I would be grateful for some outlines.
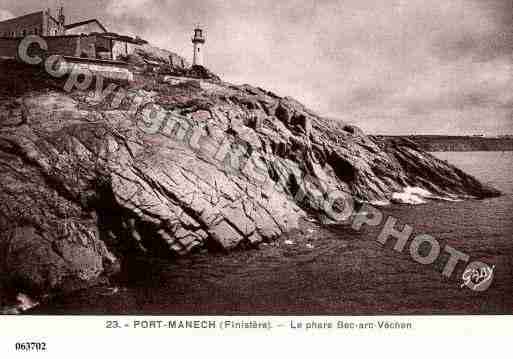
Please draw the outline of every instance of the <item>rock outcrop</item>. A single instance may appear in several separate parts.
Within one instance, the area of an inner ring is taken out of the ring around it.
[[[172,68],[179,70],[184,70],[190,67],[189,63],[184,58],[173,52],[158,48],[149,44],[142,45],[135,46],[133,53],[126,57],[124,60],[135,66],[142,66],[149,65]]]
[[[20,65],[4,64],[10,68],[1,74],[0,105],[0,268],[3,282],[29,293],[39,294],[88,286],[102,280],[119,269],[123,258],[134,253],[158,256],[183,255],[195,250],[228,250],[253,246],[270,241],[295,228],[300,218],[311,215],[325,221],[335,220],[331,193],[348,193],[358,202],[386,202],[408,187],[420,187],[435,197],[465,198],[495,196],[498,192],[479,183],[476,179],[420,150],[412,142],[405,140],[387,141],[366,136],[356,127],[322,118],[295,101],[249,85],[235,86],[217,81],[187,81],[173,85],[159,81],[137,88],[122,84],[123,91],[100,96],[93,89],[66,92],[59,88],[59,83]]]

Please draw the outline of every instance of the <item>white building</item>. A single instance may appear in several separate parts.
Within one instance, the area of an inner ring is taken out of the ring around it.
[[[193,66],[197,65],[199,66],[203,66],[204,62],[203,61],[204,54],[203,53],[203,46],[205,43],[205,39],[203,34],[203,30],[198,26],[194,31],[194,37],[192,38],[193,48]]]

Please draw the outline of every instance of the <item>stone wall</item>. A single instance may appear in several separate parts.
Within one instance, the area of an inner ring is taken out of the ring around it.
[[[88,23],[68,29],[65,30],[66,35],[76,35],[96,33],[102,33],[106,32],[104,30],[97,22],[93,21]]]
[[[86,50],[95,42],[94,36],[90,37],[72,36],[58,36],[54,37],[45,37],[48,44],[48,54],[58,54],[66,57],[66,61],[69,71],[73,67],[79,69],[88,70],[100,74],[104,77],[119,80],[134,81],[134,76],[132,72],[128,70],[128,66],[126,63],[101,59],[80,58],[80,54],[85,55]],[[16,59],[18,46],[22,39],[20,38],[14,39],[0,38],[0,59],[8,58],[12,59]],[[94,55],[90,52],[96,50],[92,49],[87,51],[87,55]],[[100,39],[106,42],[110,44],[110,40]],[[31,55],[36,55],[30,51]]]
[[[17,50],[18,44],[20,40],[16,39],[0,38],[0,58],[16,58],[17,56]]]
[[[95,36],[53,36],[44,38],[48,45],[48,54],[59,54],[63,56],[83,57],[92,58],[100,57],[101,56],[110,58],[111,40]],[[0,38],[0,57],[15,58],[17,57],[17,46],[22,40],[22,38],[11,39],[9,38]]]
[[[48,45],[48,54],[60,54],[64,56],[75,56],[77,47],[77,37],[72,37],[56,36],[54,37],[46,37],[44,38]],[[0,58],[17,58],[17,49],[19,44],[24,38],[0,38]],[[34,53],[31,51],[42,53],[42,50],[34,51],[36,50],[32,50],[32,45],[28,53]],[[34,49],[37,49],[37,45],[34,45]]]
[[[47,9],[46,11],[41,11],[0,22],[0,37],[4,37],[15,38],[30,35],[55,36],[63,34],[63,28],[55,18],[51,16]]]
[[[72,36],[56,36],[54,37],[48,37],[44,39],[47,41],[48,47],[48,54],[59,54],[65,56],[77,56],[77,51],[78,37]]]
[[[76,36],[75,57],[100,58],[107,59],[106,55],[110,60],[112,45],[112,41],[99,36],[91,35],[93,36]]]
[[[119,62],[98,60],[71,58],[66,58],[65,66],[66,66],[68,72],[73,70],[78,71],[89,71],[96,75],[100,75],[105,78],[117,80],[122,80],[132,82],[134,81],[134,74],[128,69],[127,65]]]
[[[42,34],[43,28],[43,11],[38,12],[15,18],[0,22],[0,37],[20,37],[24,35],[33,34]]]

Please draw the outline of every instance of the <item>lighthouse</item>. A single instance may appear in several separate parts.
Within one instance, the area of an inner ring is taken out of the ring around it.
[[[203,30],[198,26],[197,26],[194,31],[194,35],[192,39],[193,47],[193,66],[203,66],[203,46],[205,42],[205,39],[203,34]]]

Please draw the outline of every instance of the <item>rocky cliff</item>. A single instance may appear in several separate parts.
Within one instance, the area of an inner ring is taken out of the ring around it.
[[[90,286],[118,271],[126,257],[135,254],[167,257],[186,254],[196,250],[228,250],[251,247],[270,241],[296,228],[300,219],[307,216],[323,221],[338,220],[333,193],[348,193],[358,202],[387,203],[408,188],[421,188],[427,196],[451,198],[481,198],[500,194],[461,171],[420,150],[413,142],[401,139],[387,140],[365,136],[357,127],[322,118],[295,101],[252,86],[236,86],[218,81],[185,79],[168,83],[165,74],[151,74],[144,85],[117,84],[117,90],[99,92],[94,89],[63,91],[63,81],[45,75],[43,70],[3,62],[0,79],[0,269],[4,286],[35,295]]]

